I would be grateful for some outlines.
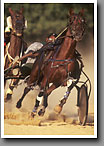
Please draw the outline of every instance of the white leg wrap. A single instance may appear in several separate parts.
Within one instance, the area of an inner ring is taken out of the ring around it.
[[[61,99],[61,100],[65,98],[67,99],[70,93],[68,90],[68,87],[72,84],[72,80],[68,80],[67,82],[66,91],[64,95]]]
[[[8,87],[6,94],[7,95],[8,94],[12,94],[14,92],[9,88]]]
[[[41,105],[43,100],[43,96],[41,97],[37,96],[37,100],[39,101],[39,105]]]
[[[68,87],[72,84],[72,80],[71,79],[67,81],[67,87]]]

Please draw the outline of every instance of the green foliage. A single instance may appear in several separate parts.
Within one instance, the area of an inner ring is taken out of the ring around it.
[[[40,41],[44,41],[47,36],[50,32],[59,33],[67,24],[67,16],[70,8],[73,8],[75,12],[79,12],[83,7],[85,11],[85,16],[87,20],[88,27],[91,29],[93,28],[93,4],[81,4],[59,3],[22,3],[5,3],[5,13],[4,17],[5,27],[6,25],[6,17],[10,15],[8,9],[11,8],[14,10],[20,10],[23,5],[24,9],[24,15],[28,22],[28,26],[26,30],[25,29],[25,34],[24,36],[27,42]]]

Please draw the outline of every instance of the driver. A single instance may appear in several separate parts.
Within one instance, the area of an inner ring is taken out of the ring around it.
[[[58,34],[52,33],[46,38],[46,42],[48,43],[51,42],[55,42],[55,37],[56,39],[57,35]]]

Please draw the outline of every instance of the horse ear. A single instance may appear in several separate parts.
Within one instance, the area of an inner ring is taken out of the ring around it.
[[[74,10],[72,8],[69,10],[69,14],[72,15],[74,14]]]
[[[22,7],[20,11],[21,15],[23,13],[24,9],[24,7]]]
[[[14,13],[14,11],[10,8],[9,7],[9,11],[12,16]]]
[[[84,8],[82,8],[79,13],[79,15],[83,16],[84,14]]]

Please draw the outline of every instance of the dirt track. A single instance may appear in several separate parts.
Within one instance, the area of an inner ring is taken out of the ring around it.
[[[5,122],[4,126],[5,132],[4,130],[5,135],[93,135],[94,133],[94,126],[93,115],[90,115],[90,116],[86,125],[87,126],[80,126],[78,122],[76,117],[65,117],[65,115],[60,115],[58,116],[54,114],[56,113],[45,114],[45,116],[41,118],[39,117],[31,118],[30,113],[5,113]]]
[[[94,133],[94,114],[89,113],[88,121],[87,122],[86,126],[80,126],[78,122],[77,110],[76,103],[76,97],[75,99],[71,97],[70,98],[63,109],[62,113],[60,115],[56,115],[56,114],[53,109],[54,109],[54,106],[58,103],[60,98],[56,100],[55,101],[55,96],[62,95],[63,95],[65,89],[61,87],[52,94],[49,99],[49,106],[46,110],[45,116],[41,117],[38,116],[34,118],[31,117],[31,112],[33,108],[34,104],[34,95],[36,98],[37,92],[38,94],[37,90],[30,92],[24,101],[21,109],[17,109],[15,106],[19,96],[20,96],[20,90],[21,86],[14,90],[13,99],[7,103],[5,103],[4,125],[4,134],[7,135],[93,135]],[[71,96],[74,94],[73,92]],[[52,98],[53,96],[53,100]]]
[[[69,119],[69,121],[65,122],[57,121],[59,120],[53,121],[40,122],[39,120],[37,121],[34,120],[34,122],[32,121],[25,122],[23,121],[17,122],[14,120],[15,121],[9,120],[11,121],[7,120],[5,122],[5,135],[93,135],[94,133],[94,126],[92,122],[91,125],[81,126],[75,123],[74,120]],[[38,125],[39,123],[39,127]]]

